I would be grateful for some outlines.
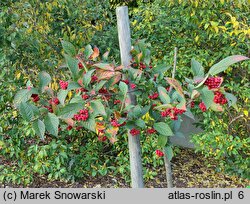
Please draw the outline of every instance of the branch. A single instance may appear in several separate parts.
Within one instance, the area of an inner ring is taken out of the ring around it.
[[[178,50],[176,46],[174,49],[174,64],[172,73],[172,77],[174,80],[176,71],[177,59],[177,52]],[[171,92],[173,87],[171,86],[170,85],[169,94]]]

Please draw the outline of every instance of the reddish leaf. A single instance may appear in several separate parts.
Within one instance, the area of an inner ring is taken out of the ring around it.
[[[105,70],[114,71],[114,66],[108,63],[99,63],[92,65],[100,69]]]
[[[74,125],[74,120],[70,118],[64,120],[68,125],[73,127]]]
[[[114,69],[117,71],[119,71],[123,69],[125,67],[122,65],[118,66]]]
[[[167,82],[174,88],[175,88],[175,89],[184,99],[184,96],[182,88],[179,82],[176,80],[172,78],[166,78]]]
[[[93,50],[93,52],[89,58],[90,59],[94,59],[98,57],[100,53],[99,54],[99,49],[96,47],[94,47]]]

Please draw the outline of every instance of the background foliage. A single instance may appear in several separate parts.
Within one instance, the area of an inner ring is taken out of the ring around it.
[[[204,67],[208,67],[228,55],[235,54],[249,55],[250,46],[249,41],[250,32],[249,5],[246,1],[236,1],[222,0],[216,3],[209,1],[171,1],[156,0],[152,1],[112,1],[49,0],[40,2],[29,0],[5,0],[0,2],[0,64],[1,68],[0,81],[0,111],[1,115],[0,128],[0,148],[1,160],[9,162],[9,167],[0,166],[1,175],[0,180],[28,183],[32,180],[32,176],[37,173],[49,175],[50,179],[79,179],[87,175],[105,174],[109,171],[123,175],[128,181],[128,153],[122,150],[126,145],[126,137],[113,146],[99,142],[91,134],[71,132],[63,132],[57,140],[49,140],[45,143],[37,142],[36,137],[30,126],[22,120],[11,104],[18,87],[24,86],[28,80],[32,81],[40,70],[45,70],[58,76],[65,77],[65,70],[57,65],[62,63],[62,49],[58,39],[62,38],[82,47],[89,43],[98,46],[103,53],[107,48],[118,63],[119,55],[115,14],[114,9],[116,5],[129,4],[133,40],[144,38],[151,44],[155,62],[163,61],[168,64],[172,64],[174,46],[178,48],[177,77],[181,78],[190,74],[190,60],[193,56],[199,61],[203,62]],[[218,117],[208,113],[203,113],[205,131],[199,136],[194,136],[194,140],[198,149],[208,156],[214,156],[213,152],[216,144],[221,146],[216,158],[221,162],[218,168],[249,178],[249,172],[246,168],[249,164],[249,139],[249,79],[250,67],[249,63],[241,63],[234,66],[226,72],[227,78],[226,85],[229,91],[234,93],[238,97],[237,109],[231,109]],[[148,165],[156,167],[162,164],[162,160],[155,160],[152,149],[157,145],[153,143],[149,148],[150,137],[146,137],[142,139],[143,149],[143,160],[144,166]],[[156,172],[148,172],[144,176],[148,179],[154,176]],[[58,82],[54,81],[50,86],[54,88],[58,87]],[[232,164],[237,164],[238,169],[232,169]],[[238,145],[229,145],[234,141]],[[112,165],[120,167],[114,169]],[[212,143],[212,152],[207,148],[211,148]],[[94,158],[96,162],[90,162]],[[216,139],[219,134],[220,140]]]

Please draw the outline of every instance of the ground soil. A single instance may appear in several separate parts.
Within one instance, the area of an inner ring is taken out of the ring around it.
[[[210,166],[207,166],[208,160],[200,154],[194,152],[193,150],[184,149],[172,160],[173,176],[173,183],[174,187],[183,188],[244,188],[250,185],[250,180],[240,178],[236,176],[231,176],[224,173],[216,172],[216,163],[211,159],[209,160]],[[71,183],[60,181],[48,181],[46,176],[36,176],[33,182],[27,187],[40,188],[58,188],[56,187],[65,188],[128,188],[129,184],[125,182],[123,178],[119,176],[108,175],[103,177],[89,177],[77,182]],[[165,172],[164,168],[158,169],[158,175],[153,179],[145,182],[145,186],[148,188],[163,188],[167,187],[166,184]],[[21,185],[17,185],[8,183],[2,184],[0,182],[0,188],[9,187],[24,187]]]

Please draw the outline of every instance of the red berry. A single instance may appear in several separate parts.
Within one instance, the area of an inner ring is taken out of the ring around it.
[[[58,98],[52,98],[54,99],[50,99],[49,102],[51,105],[58,105],[60,103]]]
[[[140,130],[138,130],[134,128],[130,130],[130,134],[133,136],[136,136],[140,134]]]
[[[53,113],[53,110],[51,106],[43,106],[48,109],[49,112]]]
[[[32,94],[31,97],[32,97],[32,101],[36,103],[37,102],[41,99],[39,98],[38,94]]]
[[[67,128],[67,130],[71,130],[73,127],[69,125]]]
[[[131,89],[135,89],[136,88],[136,84],[132,84],[134,83],[130,84]]]
[[[158,157],[163,157],[164,155],[164,153],[162,151],[158,150],[157,150],[155,152]]]
[[[199,104],[199,108],[203,111],[201,112],[205,112],[207,110],[205,105],[204,102],[202,102]]]
[[[98,80],[98,77],[96,75],[92,75],[94,76],[91,76],[91,83],[92,83]]]
[[[98,140],[102,142],[103,142],[107,140],[107,137],[105,136],[100,137],[102,136],[98,136]]]
[[[78,68],[81,69],[83,68],[83,65],[80,61],[78,64]]]
[[[82,96],[82,100],[83,99],[85,100],[89,98],[89,95],[87,94],[83,94]]]
[[[190,104],[190,107],[193,108],[194,108],[195,104],[195,102],[193,100]]]
[[[122,102],[119,100],[114,100],[114,104],[117,105],[115,104],[120,104]]]
[[[158,98],[159,94],[156,92],[151,95],[149,95],[149,97],[150,99],[154,99]]]
[[[114,120],[111,120],[111,125],[114,127],[120,127],[126,125],[126,122],[124,122],[121,124],[120,125],[116,119],[112,119]]]
[[[156,133],[156,130],[153,128],[149,128],[151,129],[147,129],[147,134],[152,134]]]
[[[60,80],[59,84],[61,88],[61,89],[66,90],[68,86],[68,82]]]
[[[127,84],[129,84],[129,80],[127,79],[125,80],[120,80],[123,82]]]

